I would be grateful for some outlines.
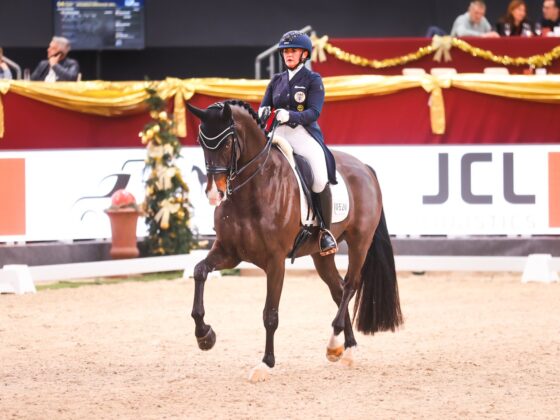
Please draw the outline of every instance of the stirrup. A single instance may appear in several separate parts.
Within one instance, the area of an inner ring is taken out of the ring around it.
[[[320,256],[325,256],[336,253],[338,251],[338,247],[336,239],[334,237],[330,231],[331,230],[325,229],[321,229],[319,236],[319,242]],[[330,247],[322,248],[322,244],[321,243],[324,236],[325,235],[329,235],[332,240],[334,244],[334,246],[331,245]]]

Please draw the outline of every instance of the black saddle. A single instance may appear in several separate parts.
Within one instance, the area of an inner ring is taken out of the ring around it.
[[[303,192],[308,204],[308,209],[307,218],[309,218],[313,208],[312,187],[314,180],[314,176],[309,162],[304,156],[298,155],[294,153],[293,155],[296,163],[296,172],[300,178]]]
[[[311,204],[311,188],[314,181],[314,176],[310,165],[308,160],[302,156],[294,153],[293,155],[296,163],[296,171],[301,181],[304,192],[309,204]]]
[[[311,188],[314,181],[314,178],[309,161],[302,156],[294,153],[293,155],[296,163],[296,172],[301,182],[302,189],[308,204],[308,212],[307,216],[308,219],[313,208],[313,204],[311,192]],[[302,226],[294,241],[294,244],[292,249],[288,256],[291,260],[292,265],[294,263],[296,252],[307,239],[311,237],[312,232],[310,227],[306,226]]]

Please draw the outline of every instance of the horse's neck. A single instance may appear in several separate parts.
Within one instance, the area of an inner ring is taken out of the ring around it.
[[[272,199],[276,196],[282,186],[285,182],[289,184],[291,168],[285,157],[273,146],[268,149],[267,154],[261,155],[245,172],[237,181],[242,182],[249,177],[256,173],[256,175],[242,188],[238,192],[246,198],[253,199],[257,197]],[[256,153],[260,152],[265,146],[263,143]],[[265,200],[266,202],[265,206],[269,206],[273,203]],[[296,188],[297,182],[294,177],[294,183],[293,187]],[[255,155],[254,151],[251,156]]]
[[[265,191],[270,191],[274,195],[274,189],[271,189],[271,184],[275,182],[274,180],[287,174],[281,169],[284,164],[289,170],[289,163],[279,154],[274,152],[270,146],[266,151],[267,144],[267,140],[265,135],[256,123],[248,115],[238,116],[243,119],[243,132],[241,148],[241,154],[238,164],[238,168],[241,168],[257,156],[260,156],[244,170],[244,172],[236,181],[240,183],[244,181],[258,171],[252,179],[235,193],[243,197],[243,200],[247,199],[251,200],[257,196],[262,196]]]
[[[252,125],[244,129],[246,132],[244,138],[244,142],[241,146],[241,154],[239,162],[240,165],[244,165],[253,159],[265,148],[266,144],[266,138],[260,129],[255,124],[254,128]],[[265,155],[261,158],[264,159]]]
[[[274,151],[271,145],[267,145],[267,139],[259,128],[256,125],[254,129],[246,129],[243,138],[243,144],[240,144],[241,154],[238,164],[238,170],[241,169],[242,173],[236,178],[235,183],[238,185],[245,182],[248,178],[252,178],[235,193],[246,198],[255,197],[255,194],[261,195],[270,189],[270,184],[277,175],[282,172],[279,168],[284,163]]]
[[[254,166],[247,170],[248,174],[238,177],[234,182],[234,186],[244,181],[255,172],[255,175],[242,187],[234,192],[224,210],[224,215],[230,215],[242,226],[250,226],[252,231],[263,233],[279,226],[287,226],[289,221],[299,220],[299,213],[297,179],[290,174],[292,170],[287,160],[279,151],[272,148],[269,152],[268,159],[258,159],[263,166]],[[246,240],[251,241],[254,237],[252,233]]]

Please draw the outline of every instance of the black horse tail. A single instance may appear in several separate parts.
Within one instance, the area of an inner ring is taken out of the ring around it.
[[[365,334],[373,334],[379,331],[395,331],[397,327],[403,323],[403,317],[401,312],[395,264],[393,251],[383,209],[380,220],[361,272],[361,284],[357,291],[354,310],[354,319],[357,330]]]

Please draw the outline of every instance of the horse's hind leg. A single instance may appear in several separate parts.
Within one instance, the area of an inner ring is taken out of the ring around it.
[[[203,299],[205,282],[209,273],[215,270],[235,267],[240,261],[224,253],[218,242],[215,242],[211,250],[205,259],[201,261],[195,266],[194,275],[195,286],[193,307],[191,315],[195,322],[195,335],[197,339],[198,345],[201,350],[210,350],[214,345],[216,340],[216,336],[210,325],[204,323],[204,317],[205,313]]]
[[[322,257],[316,254],[312,256],[318,273],[323,280],[328,286],[332,297],[339,308],[342,300],[343,292],[342,284],[343,280],[336,267],[333,255]],[[355,347],[357,344],[354,335],[348,309],[346,307],[346,312],[344,318],[344,334],[345,338],[343,347],[340,338],[340,331],[335,334],[334,330],[327,346],[327,360],[334,362],[340,360],[345,348]]]
[[[348,254],[349,262],[347,272],[342,284],[343,289],[342,296],[338,311],[332,323],[334,335],[336,336],[351,323],[348,310],[349,303],[356,291],[360,283],[361,276],[361,272],[367,253],[368,248],[367,244],[371,242],[371,236],[365,235],[360,235],[352,236],[349,232],[346,236],[346,241],[348,245]],[[354,339],[352,343],[347,340],[345,343],[345,348],[341,362],[349,366],[353,365],[354,361],[354,352],[357,344]]]

